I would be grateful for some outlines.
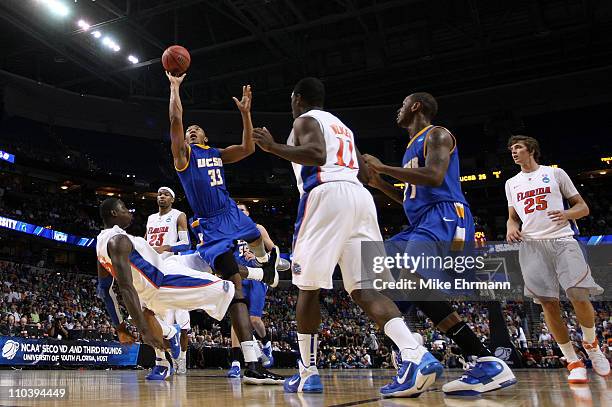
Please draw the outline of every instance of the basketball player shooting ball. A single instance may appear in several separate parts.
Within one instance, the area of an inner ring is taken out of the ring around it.
[[[519,251],[519,260],[524,281],[524,294],[542,305],[546,323],[567,360],[569,372],[568,383],[587,383],[588,379],[584,363],[577,356],[569,336],[568,329],[560,313],[559,290],[560,285],[572,304],[583,333],[583,345],[596,373],[604,377],[610,375],[610,364],[601,350],[595,332],[595,313],[589,296],[603,294],[603,289],[594,281],[579,244],[573,237],[578,234],[575,221],[589,214],[589,208],[564,170],[539,164],[540,149],[537,139],[525,136],[514,136],[509,139],[508,146],[515,163],[521,167],[521,171],[506,182],[506,194],[508,203],[507,240],[511,242],[522,242]]]
[[[360,181],[367,183],[367,169],[355,145],[352,131],[334,115],[323,110],[325,91],[323,83],[317,78],[304,78],[297,83],[291,96],[291,104],[294,120],[293,129],[286,144],[277,144],[266,128],[254,129],[254,141],[264,150],[292,162],[301,197],[299,205],[293,244],[293,282],[299,289],[296,313],[300,356],[298,363],[299,373],[285,380],[285,392],[322,392],[323,388],[317,368],[318,331],[321,321],[319,298],[320,289],[331,289],[333,272],[336,265],[340,265],[344,287],[351,297],[399,348],[403,362],[394,380],[379,390],[384,397],[415,397],[428,389],[442,372],[443,367],[424,347],[418,344],[404,321],[398,308],[390,299],[372,288],[372,281],[364,281],[361,272],[361,241],[382,241],[377,219],[376,209],[372,196]]]
[[[230,308],[231,322],[240,342],[246,365],[244,373],[244,382],[250,384],[281,384],[284,378],[266,370],[257,359],[251,324],[242,287],[242,278],[233,252],[236,240],[245,240],[263,269],[263,278],[258,278],[274,288],[278,283],[278,274],[276,270],[279,260],[278,248],[274,247],[269,254],[266,252],[260,231],[252,220],[241,212],[234,201],[229,196],[224,175],[224,165],[240,161],[254,152],[253,131],[250,112],[252,95],[250,86],[244,86],[241,100],[233,98],[242,116],[243,130],[242,143],[221,149],[208,146],[208,137],[199,125],[191,125],[184,132],[183,123],[183,110],[180,98],[180,86],[186,75],[177,77],[167,72],[170,88],[169,114],[170,124],[171,148],[175,167],[191,208],[198,221],[198,234],[201,233],[203,242],[197,249],[200,257],[225,279],[232,281],[236,288],[236,297]]]
[[[158,212],[152,214],[148,217],[145,238],[149,244],[164,258],[190,250],[190,242],[186,214],[172,207],[175,200],[175,193],[170,187],[159,187],[157,196]],[[163,317],[168,324],[178,324],[181,329],[181,352],[178,359],[173,360],[177,374],[186,374],[186,353],[188,346],[188,333],[190,329],[190,316],[188,310],[170,309]],[[159,379],[163,376],[157,374],[158,367],[156,366],[147,378],[150,380]],[[164,360],[164,354],[156,348],[156,361]]]

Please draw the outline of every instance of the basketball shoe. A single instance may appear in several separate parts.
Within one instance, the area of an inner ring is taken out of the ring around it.
[[[474,396],[514,385],[517,381],[515,376],[505,362],[498,358],[491,356],[481,357],[476,359],[475,363],[468,364],[468,368],[460,378],[445,384],[442,389],[445,394],[457,396]]]
[[[273,288],[277,286],[279,281],[278,268],[280,259],[280,255],[278,247],[274,246],[268,255],[268,261],[262,265],[263,277],[262,281],[266,284]]]
[[[315,366],[309,366],[307,369],[303,364],[301,358],[298,361],[299,373],[296,374],[288,378],[284,381],[284,390],[288,393],[323,393],[323,386],[321,382],[317,367]]]
[[[162,381],[172,376],[174,369],[170,367],[166,366],[159,365],[155,365],[149,374],[145,378],[146,380],[155,381]]]
[[[400,367],[396,376],[393,381],[380,389],[380,392],[383,397],[417,397],[428,389],[442,373],[443,367],[441,363],[430,353],[421,345],[410,351],[411,354],[408,360],[402,360]]]
[[[240,378],[241,376],[241,371],[240,362],[234,361],[231,366],[227,374],[228,379],[229,378]]]
[[[271,345],[267,347],[265,346],[262,347],[262,365],[266,368],[271,368],[274,364],[274,360],[273,353]]]
[[[265,369],[261,364],[262,363],[256,362],[258,363],[248,363],[244,371],[243,377],[243,381],[245,384],[264,385],[276,385],[283,384],[285,377],[275,374]]]
[[[583,360],[578,360],[568,364],[567,367],[570,373],[568,376],[568,383],[573,384],[583,384],[588,382],[587,372]]]
[[[598,342],[597,338],[593,343],[589,344],[585,342],[582,343],[586,351],[588,356],[592,363],[593,370],[599,375],[605,377],[610,374],[610,364],[606,357],[601,350]]]

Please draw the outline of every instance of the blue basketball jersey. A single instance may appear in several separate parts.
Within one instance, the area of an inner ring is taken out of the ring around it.
[[[218,149],[198,144],[193,144],[188,147],[189,158],[186,167],[182,169],[176,169],[188,201],[193,212],[195,218],[210,218],[226,211],[230,204],[230,198],[226,186],[223,165],[220,152]]]
[[[457,202],[468,205],[461,189],[460,180],[459,157],[455,138],[451,135],[455,144],[451,152],[449,165],[442,184],[437,187],[432,187],[420,185],[405,184],[403,205],[406,216],[412,225],[418,223],[420,219],[426,211],[436,204],[442,202]],[[415,137],[410,140],[407,146],[402,162],[403,168],[416,168],[425,166],[425,159],[427,152],[427,138],[430,131],[436,126],[431,125],[421,130]]]

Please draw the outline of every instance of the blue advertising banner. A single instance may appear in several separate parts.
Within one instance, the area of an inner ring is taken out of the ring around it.
[[[14,155],[4,151],[0,150],[0,160],[6,161],[10,163],[14,163],[15,161],[15,157]]]
[[[60,242],[85,247],[95,247],[95,239],[78,236],[31,224],[24,222],[0,216],[0,227],[2,227],[20,232],[37,236]]]
[[[31,339],[15,337],[0,336],[0,346],[2,352],[0,356],[0,365],[31,365],[35,366],[64,365],[73,365],[136,366],[140,344],[124,345],[115,341],[68,341],[48,339]]]

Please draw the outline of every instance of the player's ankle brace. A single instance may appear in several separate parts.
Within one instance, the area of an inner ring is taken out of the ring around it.
[[[222,278],[227,280],[236,274],[239,274],[239,269],[234,256],[230,250],[220,255],[216,258],[214,266],[216,271],[220,273]]]

